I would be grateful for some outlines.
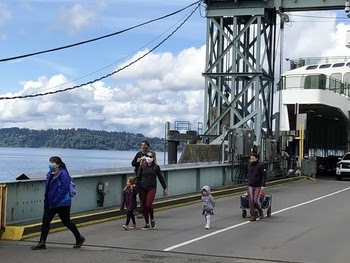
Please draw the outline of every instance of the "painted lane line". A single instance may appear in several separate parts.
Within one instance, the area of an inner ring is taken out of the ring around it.
[[[175,249],[195,242],[227,231],[242,226],[252,222],[248,221],[245,221],[245,222],[240,223],[208,234],[189,240],[167,248],[163,249],[163,251],[171,251]],[[305,202],[295,205],[294,205],[274,212],[270,214],[273,215],[287,211],[295,208],[309,204],[334,195],[341,193],[345,191],[350,190],[350,186],[341,190],[322,196],[319,197]]]
[[[346,188],[332,193],[313,199],[308,201],[292,206],[276,211],[270,214],[273,215],[287,211],[298,207],[303,206],[310,203],[326,198],[337,194],[341,193],[350,189],[350,187],[348,187]]]
[[[211,233],[209,234],[204,235],[188,241],[172,246],[165,249],[162,251],[170,251],[179,247],[181,247],[194,242],[201,240],[214,235],[227,231],[231,229],[233,229],[247,224],[251,221],[247,221],[228,227]]]

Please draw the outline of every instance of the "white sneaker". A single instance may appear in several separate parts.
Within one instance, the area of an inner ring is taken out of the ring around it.
[[[209,230],[208,229],[210,228],[208,224],[206,224],[205,227],[205,229]]]

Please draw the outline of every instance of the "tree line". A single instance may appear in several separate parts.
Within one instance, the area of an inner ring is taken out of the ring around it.
[[[24,128],[2,128],[0,131],[0,147],[13,147],[36,148],[61,148],[84,149],[109,150],[122,150],[126,151],[131,150],[139,150],[141,141],[145,139],[149,141],[151,145],[151,149],[157,151],[164,151],[164,138],[152,137],[147,137],[142,134],[138,133],[137,134],[125,132],[111,132],[78,128],[64,129],[35,130]]]

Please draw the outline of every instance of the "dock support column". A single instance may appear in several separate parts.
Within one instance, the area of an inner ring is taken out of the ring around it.
[[[179,143],[180,142],[174,141],[168,141],[168,164],[176,164],[177,162],[177,147]]]

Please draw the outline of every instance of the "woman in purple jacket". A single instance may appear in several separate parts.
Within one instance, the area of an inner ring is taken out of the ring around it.
[[[60,157],[54,156],[49,159],[49,171],[46,178],[44,201],[44,212],[42,220],[41,235],[40,240],[37,245],[31,247],[34,250],[39,250],[46,249],[46,241],[50,228],[50,224],[55,215],[58,214],[63,224],[74,234],[76,240],[76,244],[72,248],[80,248],[85,241],[85,237],[81,236],[76,226],[70,219],[71,198],[70,193],[70,183],[71,179],[65,165],[62,161]]]

